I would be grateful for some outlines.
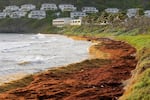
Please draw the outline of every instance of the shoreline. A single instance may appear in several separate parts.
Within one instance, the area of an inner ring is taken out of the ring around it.
[[[108,68],[104,69],[103,68],[103,67],[105,68],[105,66],[111,66],[110,69],[111,67],[116,65],[117,61],[118,62],[124,66],[125,66],[122,60],[125,59],[130,61],[125,62],[131,63],[130,60],[134,60],[136,58],[134,57],[128,55],[133,52],[135,53],[135,49],[134,49],[131,47],[129,45],[125,48],[130,48],[132,49],[125,54],[120,54],[124,52],[124,49],[119,51],[118,54],[114,54],[115,50],[116,50],[115,46],[118,46],[120,49],[120,45],[126,45],[128,44],[126,44],[122,42],[118,42],[117,41],[115,45],[115,41],[109,39],[103,38],[99,39],[101,38],[85,38],[89,41],[98,41],[97,45],[98,43],[99,45],[101,40],[104,44],[102,45],[93,46],[92,48],[95,48],[104,52],[109,52],[112,56],[109,57],[102,60],[103,59],[94,59],[86,60],[81,62],[68,65],[66,67],[62,67],[46,71],[45,73],[40,73],[39,75],[35,75],[33,81],[25,88],[24,86],[24,90],[22,87],[22,89],[20,88],[17,94],[28,89],[27,87],[33,87],[31,86],[38,88],[33,84],[39,81],[36,80],[40,78],[43,80],[44,80],[42,76],[49,76],[53,79],[50,82],[50,84],[56,84],[56,87],[54,88],[50,87],[53,89],[60,89],[57,86],[60,81],[63,83],[68,85],[68,84],[72,86],[73,84],[76,86],[80,86],[80,82],[79,80],[81,79],[71,78],[75,80],[68,80],[66,84],[63,79],[65,78],[66,80],[68,74],[72,76],[73,78],[74,73],[79,74],[79,77],[85,77],[84,74],[89,73],[89,76],[86,76],[90,78],[95,77],[93,76],[90,77],[90,75],[93,74],[93,70],[94,72],[94,76],[98,70],[101,72],[101,71],[102,69],[103,71],[107,69]],[[97,81],[101,80],[101,77],[97,77],[100,79],[92,80],[93,83],[90,82],[89,87],[82,87],[82,84],[86,84],[82,82],[81,87],[86,90],[89,88],[88,91],[94,92],[91,91],[95,91],[95,89],[100,88],[104,89],[106,84],[101,84],[100,87],[96,85],[100,84],[96,82],[95,84],[95,81]],[[117,89],[118,93],[114,92],[114,95],[112,96],[111,97],[108,93],[106,97],[101,96],[106,99],[111,98],[115,100],[116,100],[116,98],[120,97],[119,94],[123,94],[123,87],[121,87],[120,93],[117,88],[114,89]],[[5,98],[6,97],[11,95],[9,93],[13,94],[14,98],[16,98],[15,95],[15,90],[11,90],[13,91],[7,92],[4,94],[0,95],[0,99],[2,97],[4,100]],[[87,63],[90,65],[89,67],[85,68],[83,66],[80,68],[75,69],[71,67],[71,69],[69,69],[69,66],[74,66],[82,64],[83,62],[83,65]],[[64,98],[69,98],[68,100],[71,98],[75,98],[76,96],[69,93],[63,92],[65,95],[61,97]],[[84,93],[83,91],[77,89],[76,91],[74,90],[70,91],[74,93],[75,92],[78,94],[82,95],[82,91]],[[122,83],[122,78],[120,81],[113,83],[120,87],[120,86]],[[99,63],[103,63],[101,61],[108,62],[100,65],[104,66],[99,68],[97,64]],[[108,50],[112,48],[108,47],[111,45],[114,45],[113,48],[112,50]],[[92,98],[97,98],[98,94],[95,94],[95,97],[89,97]],[[135,64],[132,63],[132,66],[130,66],[135,68]],[[106,73],[102,73],[107,75],[108,74],[109,75],[106,70]],[[108,88],[110,83],[109,84],[107,82],[108,80],[105,82],[108,84]],[[58,81],[54,79],[58,77]],[[92,65],[96,65],[95,66],[91,68]],[[130,75],[130,70],[129,72],[128,78]],[[38,85],[41,85],[46,81],[43,81],[43,83]],[[100,53],[96,53],[95,55],[99,54]],[[106,90],[110,89],[111,92],[111,90],[110,88],[106,89]],[[113,69],[119,67],[114,67]],[[105,78],[107,79],[108,78],[109,80],[109,77]],[[65,92],[65,89],[61,90],[63,91],[64,90]],[[122,59],[122,57],[126,57],[124,58]],[[133,62],[135,63],[137,62],[135,61]],[[91,84],[93,84],[92,87],[91,86]],[[94,64],[91,64],[89,63],[93,63]],[[48,94],[51,95],[52,93]],[[129,56],[129,58],[128,60],[128,56]],[[125,71],[124,75],[126,73]],[[68,87],[67,87],[67,88],[71,89]],[[54,91],[53,94],[55,94]],[[101,62],[96,62],[99,61]],[[112,63],[109,62],[111,61]],[[77,82],[74,81],[76,80]],[[94,89],[92,88],[95,87]],[[95,52],[94,50],[93,52]],[[134,68],[130,68],[132,69]],[[53,75],[54,73],[54,77]],[[62,80],[61,78],[62,76]],[[114,82],[113,80],[112,82]],[[75,87],[74,89],[76,89]],[[25,93],[24,95],[26,95]],[[4,95],[4,99],[3,97]],[[57,96],[56,98],[58,98]],[[90,73],[91,71],[91,74]],[[42,87],[41,88],[42,90]]]
[[[40,74],[45,72],[49,70],[58,69],[62,67],[67,66],[71,64],[74,64],[82,62],[86,60],[91,59],[91,54],[90,56],[89,52],[86,53],[88,53],[88,57],[79,61],[75,62],[62,65],[56,66],[51,67],[46,69],[47,70],[41,70],[43,71],[32,73],[34,74],[21,73],[11,75],[14,76],[13,79],[15,80],[10,79],[9,76],[12,76],[10,75],[5,77],[5,79],[8,79],[10,81],[2,82],[0,80],[0,87],[1,87],[8,84],[13,84],[13,83],[23,79],[24,78],[25,78],[31,75],[31,76],[34,75]],[[65,36],[67,35],[57,34],[52,34],[38,33],[31,33],[31,35],[38,35],[39,34],[47,36],[61,36],[69,38],[71,37]],[[20,65],[29,64],[27,63],[29,62],[20,62],[16,64]],[[19,33],[11,33],[14,34],[19,34]],[[21,34],[23,33],[20,33],[20,35]],[[71,39],[73,39],[72,37]],[[88,49],[89,51],[89,48]]]

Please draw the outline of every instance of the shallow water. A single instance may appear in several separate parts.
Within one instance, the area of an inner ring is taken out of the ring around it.
[[[52,35],[34,34],[0,34],[0,84],[14,80],[18,79],[26,75],[31,74],[45,70],[54,67],[61,66],[72,63],[78,62],[80,61],[88,58],[88,49],[91,44],[90,42],[84,41],[78,41],[59,35]]]

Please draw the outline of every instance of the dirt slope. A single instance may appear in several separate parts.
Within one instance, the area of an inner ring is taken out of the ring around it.
[[[2,94],[0,94],[0,100],[116,100],[122,95],[124,91],[123,89],[124,85],[123,86],[123,81],[129,79],[131,76],[131,72],[135,67],[137,62],[135,59],[135,54],[136,50],[134,48],[127,44],[123,42],[119,41],[115,41],[108,39],[101,38],[97,39],[93,39],[97,41],[101,41],[101,45],[97,44],[96,49],[101,51],[105,53],[109,53],[110,55],[109,59],[105,60],[99,59],[87,60],[80,63],[69,65],[67,67],[63,67],[55,70],[51,70],[41,74],[37,75],[34,76],[34,81],[33,81],[26,87],[20,88],[13,90],[11,90]]]

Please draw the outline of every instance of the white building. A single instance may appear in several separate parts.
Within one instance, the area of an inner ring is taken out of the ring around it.
[[[31,11],[28,15],[28,18],[39,19],[47,18],[46,17],[46,12],[45,11],[37,10],[33,10],[35,11]]]
[[[74,5],[70,4],[60,4],[59,7],[60,10],[63,11],[74,11],[78,8],[74,7]]]
[[[23,6],[22,4],[20,10],[23,11],[29,11],[37,9],[36,8],[36,6],[32,4],[24,4]]]
[[[77,26],[83,25],[82,24],[82,19],[72,19],[70,25]]]
[[[144,16],[149,17],[150,17],[150,10],[146,10],[145,12],[144,10]]]
[[[13,12],[9,14],[9,17],[12,18],[21,18],[21,17],[17,12]]]
[[[72,18],[56,18],[58,19],[54,19],[52,22],[52,25],[58,27],[62,27],[68,25],[70,25]]]
[[[117,8],[109,8],[105,9],[105,12],[110,13],[111,13],[115,14],[119,12],[119,9]]]
[[[0,19],[6,18],[6,13],[4,12],[0,12]]]
[[[138,11],[139,11],[139,8],[132,8],[127,10],[127,15],[129,18],[134,17],[136,16]]]
[[[15,5],[11,6],[6,6],[4,10],[2,11],[5,12],[9,12],[18,11],[19,9],[19,7]]]
[[[57,8],[56,4],[54,4],[44,3],[43,5],[42,3],[40,10],[46,10],[44,11],[49,10],[55,10],[53,11],[57,10]]]
[[[70,15],[71,18],[81,17],[85,17],[86,15],[86,13],[85,12],[73,11],[75,12],[71,12]]]
[[[95,13],[99,12],[96,7],[83,7],[82,10],[82,12],[89,13]]]
[[[18,18],[25,17],[27,13],[28,12],[22,11],[16,11],[14,12],[13,12],[9,14],[10,18]]]

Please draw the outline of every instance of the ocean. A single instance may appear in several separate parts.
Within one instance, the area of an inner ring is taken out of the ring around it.
[[[50,68],[62,66],[73,63],[79,62],[88,58],[89,57],[88,50],[89,46],[90,48],[91,43],[86,41],[74,40],[65,36],[59,35],[55,35],[35,34],[14,34],[16,33],[8,34],[2,34],[1,32],[0,37],[0,84],[6,83],[12,81],[19,79],[27,75],[33,74],[39,72],[50,69]]]

